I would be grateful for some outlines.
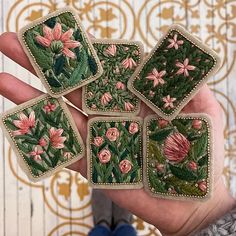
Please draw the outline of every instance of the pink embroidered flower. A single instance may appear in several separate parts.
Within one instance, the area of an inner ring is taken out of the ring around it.
[[[80,42],[72,40],[71,39],[71,38],[73,34],[73,29],[70,29],[64,33],[62,33],[62,27],[60,23],[56,23],[55,27],[52,29],[44,24],[43,29],[43,34],[44,36],[37,35],[36,37],[36,41],[43,46],[48,48],[50,47],[53,52],[57,53],[61,53],[61,52],[66,56],[73,59],[77,56],[69,49],[73,49],[79,46],[80,46]]]
[[[106,50],[106,52],[108,55],[115,56],[116,54],[116,49],[117,51],[116,45],[112,45],[114,44],[110,45]]]
[[[108,149],[105,149],[101,150],[98,154],[98,156],[100,163],[104,164],[109,162],[111,158],[111,153]]]
[[[94,109],[96,109],[98,107],[94,104],[92,104],[91,108]]]
[[[154,97],[155,93],[154,91],[150,90],[149,95],[150,97]]]
[[[164,172],[165,168],[166,167],[162,164],[157,164],[156,167],[157,172],[162,173]]]
[[[87,94],[88,99],[89,98],[93,97],[93,94],[90,90]]]
[[[177,50],[181,44],[182,45],[184,43],[183,40],[177,40],[177,34],[175,34],[173,38],[174,39],[168,39],[168,40],[170,43],[167,48],[173,48],[173,47]]]
[[[186,58],[183,63],[183,64],[179,62],[176,63],[176,66],[180,68],[176,73],[177,75],[180,74],[184,74],[185,77],[189,76],[189,72],[188,71],[196,70],[195,69],[196,67],[192,65],[189,65],[189,60],[190,59]]]
[[[35,125],[35,113],[34,111],[30,111],[32,112],[30,113],[28,118],[23,112],[19,114],[19,120],[15,120],[14,119],[13,124],[20,129],[12,132],[14,136],[19,135],[23,135],[29,132],[29,129],[34,127]]]
[[[193,120],[192,125],[193,128],[197,130],[201,129],[202,127],[202,121],[200,120]]]
[[[56,105],[51,103],[48,101],[47,105],[44,106],[44,110],[47,112],[45,113],[49,113],[55,110],[56,109]]]
[[[134,109],[134,105],[133,104],[129,102],[125,102],[124,107],[125,105],[125,111],[132,111]]]
[[[103,144],[104,140],[102,137],[96,136],[98,137],[95,137],[93,142],[95,146],[99,147],[100,146]]]
[[[64,147],[64,142],[66,139],[66,137],[61,136],[64,130],[60,128],[61,129],[56,129],[53,127],[51,127],[49,131],[49,134],[50,142],[53,148],[60,149]]]
[[[173,108],[174,107],[173,102],[176,101],[176,98],[171,98],[170,95],[168,95],[162,99],[163,101],[164,103],[165,101],[164,108]]]
[[[38,148],[36,145],[34,149],[31,153],[30,151],[30,156],[33,156],[33,159],[36,160],[40,161],[41,160],[41,156],[40,155],[45,151],[43,151],[39,149]]]
[[[168,136],[164,143],[164,153],[166,158],[170,161],[175,162],[173,163],[178,163],[184,160],[188,153],[190,149],[190,143],[186,137],[180,133],[177,133],[177,132],[173,134]]]
[[[149,73],[146,77],[146,79],[154,81],[153,82],[153,87],[155,87],[159,84],[164,84],[165,82],[162,77],[166,74],[166,71],[162,70],[163,71],[158,72],[156,68],[154,68],[151,73]]]
[[[120,81],[116,83],[116,88],[122,90],[126,89],[125,88],[125,85],[121,82]]]
[[[139,130],[139,125],[135,122],[131,122],[129,128],[129,132],[130,134],[134,134],[138,132]]]
[[[107,92],[103,94],[101,98],[101,104],[104,106],[108,104],[112,99],[112,97],[110,93],[108,92]]]
[[[106,132],[106,136],[109,140],[113,142],[114,141],[116,141],[120,134],[118,129],[114,127],[115,128],[109,128]]]
[[[206,181],[202,181],[198,182],[198,187],[202,192],[206,192],[207,190],[207,185]]]
[[[43,147],[47,145],[47,143],[46,139],[42,137],[43,138],[40,138],[38,145],[41,145],[39,146]]]
[[[64,152],[63,155],[66,159],[70,159],[72,157],[72,153],[70,152]]]
[[[132,164],[129,160],[125,159],[126,160],[122,160],[119,164],[120,171],[124,174],[127,174],[132,168]]]
[[[158,120],[158,124],[160,128],[163,128],[167,126],[169,122],[169,121],[163,119],[159,119],[161,120]]]
[[[190,170],[195,171],[197,170],[198,166],[196,162],[192,161],[190,161],[187,165]]]
[[[122,61],[122,63],[123,67],[127,69],[127,68],[132,69],[132,68],[137,66],[136,62],[132,59],[134,58],[126,58],[126,59]]]

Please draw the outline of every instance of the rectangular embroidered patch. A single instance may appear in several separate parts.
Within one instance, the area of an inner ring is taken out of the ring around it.
[[[18,158],[19,163],[23,170],[31,181],[36,182],[50,176],[60,169],[73,163],[82,158],[84,154],[84,146],[80,135],[67,107],[67,106],[61,98],[57,99],[47,95],[43,95],[39,97],[22,104],[4,113],[1,117],[1,126]]]
[[[103,67],[103,73],[101,77],[95,81],[83,87],[83,110],[88,114],[115,115],[134,115],[138,114],[140,105],[140,100],[132,93],[127,88],[127,83],[137,67],[143,59],[143,47],[140,42],[121,40],[103,40],[93,40],[93,45],[100,60]]]
[[[212,160],[211,154],[212,150],[212,142],[211,121],[205,114],[190,114],[188,115],[182,115],[171,121],[164,120],[161,118],[153,115],[146,118],[144,122],[144,182],[145,190],[154,196],[158,197],[178,199],[205,199],[209,197],[211,188],[212,180],[211,172]]]
[[[102,73],[102,67],[88,36],[83,28],[77,15],[72,9],[67,8],[65,9],[59,10],[35,21],[25,27],[19,32],[18,36],[24,50],[29,58],[31,63],[46,89],[49,94],[54,97],[59,97],[87,84],[99,77]]]
[[[98,118],[94,118],[89,121],[88,128],[87,150],[88,180],[94,188],[123,189],[129,189],[142,188],[143,184],[142,183],[142,120],[139,118],[118,118],[112,117],[106,118],[100,117]]]
[[[216,53],[178,25],[173,25],[165,36],[162,37],[146,59],[141,64],[128,83],[128,88],[160,116],[167,120],[172,120],[178,115],[181,110],[199,90],[202,85],[206,82],[208,78],[214,74],[220,65],[220,60]]]

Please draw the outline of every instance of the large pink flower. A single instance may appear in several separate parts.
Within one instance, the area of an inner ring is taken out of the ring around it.
[[[105,51],[108,55],[115,56],[116,52],[116,45],[113,45],[113,44],[109,46]]]
[[[168,39],[168,40],[170,43],[167,48],[173,48],[173,47],[177,50],[179,46],[183,44],[184,43],[183,40],[178,40],[177,38],[177,34],[175,34],[173,38],[174,39]]]
[[[163,101],[164,103],[165,101],[164,108],[174,108],[174,106],[173,102],[176,101],[176,98],[171,98],[170,95],[168,95],[162,99]]]
[[[123,67],[127,69],[127,68],[131,69],[136,66],[137,66],[137,63],[132,59],[134,58],[126,58],[126,59],[122,61],[122,63]]]
[[[49,131],[49,134],[50,142],[53,148],[60,149],[64,147],[64,142],[66,139],[66,137],[61,136],[64,130],[60,128],[61,129],[56,129],[53,127],[51,127]]]
[[[35,113],[36,112],[32,111],[29,116],[28,118],[24,113],[20,113],[19,118],[19,120],[15,120],[14,119],[13,124],[18,128],[20,129],[12,132],[14,136],[19,135],[23,135],[29,132],[29,129],[35,126]]]
[[[52,29],[44,24],[43,28],[43,32],[44,36],[38,35],[36,37],[36,41],[43,46],[48,48],[50,47],[53,52],[57,53],[61,53],[61,52],[66,56],[73,59],[76,57],[74,53],[70,50],[68,49],[73,49],[79,46],[80,46],[80,42],[74,40],[70,40],[73,34],[73,29],[70,29],[64,33],[62,33],[62,27],[60,23],[56,23],[55,27]]]
[[[176,66],[180,68],[176,73],[177,75],[180,74],[184,74],[185,77],[189,76],[189,72],[187,71],[191,71],[195,69],[196,67],[192,65],[189,65],[189,60],[190,59],[186,58],[183,63],[178,62],[177,61]]]
[[[180,133],[177,133],[177,132],[173,134],[169,136],[168,136],[164,143],[164,153],[166,158],[170,161],[176,163],[178,163],[184,160],[188,153],[190,149],[190,143],[186,137]]]
[[[106,132],[106,136],[109,140],[113,142],[114,141],[116,141],[120,134],[119,130],[118,129],[114,127],[115,128],[109,128]]]
[[[158,72],[156,68],[154,68],[151,73],[149,73],[146,77],[146,79],[154,81],[153,82],[153,87],[155,87],[159,84],[164,84],[165,82],[162,77],[166,74],[166,71],[162,70],[163,71]]]
[[[111,154],[110,150],[106,149],[101,150],[98,154],[98,156],[100,163],[104,164],[109,162],[111,158]]]
[[[133,104],[129,102],[126,102],[124,103],[125,111],[132,111],[134,109],[134,105]]]
[[[112,97],[110,93],[108,92],[107,92],[103,94],[101,98],[101,104],[104,106],[108,104],[112,99]]]
[[[120,171],[124,174],[127,174],[132,168],[132,164],[129,160],[125,159],[126,160],[122,160],[119,164]]]
[[[40,161],[41,160],[41,156],[40,155],[45,151],[38,149],[38,148],[36,145],[34,149],[31,153],[30,151],[30,156],[33,156],[34,160],[36,160]]]

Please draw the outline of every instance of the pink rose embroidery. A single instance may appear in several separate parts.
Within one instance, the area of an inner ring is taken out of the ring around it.
[[[173,134],[168,136],[164,143],[164,153],[166,158],[170,161],[176,163],[178,163],[184,160],[186,156],[187,156],[190,149],[190,143],[186,137],[180,133],[175,133]]]
[[[98,137],[95,137],[93,142],[95,146],[99,147],[100,146],[103,144],[104,140],[102,137],[96,136]]]
[[[68,49],[73,49],[79,46],[80,46],[80,42],[72,40],[71,38],[73,34],[73,29],[70,29],[64,33],[62,33],[62,27],[60,23],[56,23],[55,27],[52,29],[44,24],[43,28],[43,32],[44,36],[37,35],[36,37],[36,41],[43,46],[49,48],[51,48],[52,51],[56,53],[61,53],[61,52],[66,56],[73,59],[77,56],[70,50]]]
[[[193,120],[192,123],[192,127],[197,130],[198,130],[202,128],[202,121],[200,120]]]
[[[122,90],[126,89],[125,88],[125,85],[121,82],[117,82],[116,84],[116,88]]]
[[[173,102],[176,101],[176,98],[171,98],[170,95],[168,95],[162,99],[163,101],[164,103],[165,101],[164,108],[174,108],[174,106]]]
[[[47,144],[47,143],[46,139],[42,137],[42,139],[41,137],[38,144],[42,147],[46,146]]]
[[[101,98],[101,104],[104,106],[108,104],[112,99],[112,97],[110,93],[108,92],[107,92],[103,94]]]
[[[125,105],[125,111],[132,111],[134,109],[134,105],[133,104],[129,102],[125,102],[124,107]]]
[[[38,148],[36,145],[34,149],[31,153],[30,151],[30,156],[33,156],[33,159],[37,161],[41,161],[41,159],[42,159],[40,155],[44,152],[45,151],[43,151],[39,149]]]
[[[59,128],[61,129],[56,129],[53,127],[51,127],[49,131],[49,134],[50,142],[53,148],[60,149],[64,147],[64,143],[66,139],[66,137],[61,136],[63,132],[63,129]]]
[[[122,61],[122,64],[125,69],[130,68],[128,69],[132,69],[132,68],[137,66],[137,63],[132,59],[134,58],[126,58],[126,59]]]
[[[138,132],[139,130],[139,125],[135,122],[131,122],[129,128],[129,132],[130,134],[134,134]]]
[[[107,48],[105,52],[109,55],[114,56],[116,55],[116,49],[117,51],[116,45],[112,45],[114,44],[111,45]]]
[[[166,127],[169,123],[167,120],[161,119],[159,121],[158,119],[158,124],[160,128],[162,128]]]
[[[14,136],[19,135],[23,135],[29,132],[30,128],[33,128],[35,125],[35,115],[34,111],[30,111],[32,112],[30,113],[28,118],[23,112],[19,114],[19,120],[14,120],[13,123],[19,130],[13,131],[12,133]]]
[[[181,44],[182,45],[184,43],[183,40],[179,40],[177,39],[178,35],[176,33],[173,38],[174,39],[168,39],[168,40],[170,43],[167,48],[173,48],[173,47],[177,50]]]
[[[185,77],[189,76],[189,72],[188,71],[196,70],[195,69],[196,67],[192,65],[189,65],[189,60],[190,59],[186,58],[183,63],[178,62],[177,61],[176,66],[180,68],[176,73],[177,75],[182,74],[184,74]]]
[[[157,172],[162,173],[164,172],[165,168],[166,167],[162,164],[157,164],[156,167]]]
[[[124,160],[122,160],[119,164],[120,171],[124,174],[127,174],[132,169],[132,165],[130,161],[126,159]]]
[[[44,111],[45,109],[46,113],[49,113],[55,110],[56,109],[56,105],[54,104],[50,104],[52,103],[48,102],[47,105],[44,106]]]
[[[116,141],[119,136],[119,134],[120,134],[118,129],[116,128],[109,128],[106,132],[106,136],[109,140],[113,142],[114,141]]]
[[[111,153],[108,149],[105,149],[101,150],[98,154],[98,156],[100,163],[104,164],[109,162],[111,158]]]
[[[197,170],[198,166],[196,162],[192,161],[190,161],[187,165],[190,170],[195,171]]]
[[[206,192],[207,190],[207,185],[206,181],[202,181],[198,182],[198,187],[202,192]]]
[[[153,87],[159,86],[157,85],[159,84],[164,84],[165,82],[162,77],[166,74],[166,71],[162,70],[163,71],[158,72],[156,68],[154,68],[151,73],[149,73],[146,77],[146,79],[154,81],[153,82]]]

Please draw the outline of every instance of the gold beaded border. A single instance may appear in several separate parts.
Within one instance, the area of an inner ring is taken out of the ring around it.
[[[84,157],[85,151],[85,147],[81,137],[76,126],[76,125],[68,108],[64,101],[60,98],[54,98],[50,96],[47,94],[43,94],[43,95],[28,101],[20,105],[1,114],[0,119],[0,124],[6,137],[8,140],[12,148],[16,154],[18,158],[17,160],[19,165],[26,174],[29,179],[33,182],[37,182],[50,176],[61,169],[79,160]],[[69,123],[74,132],[74,134],[80,146],[80,152],[73,158],[56,166],[56,167],[52,168],[48,171],[39,175],[40,176],[35,176],[32,172],[29,165],[28,164],[25,160],[18,145],[13,136],[10,129],[6,126],[5,120],[10,116],[16,114],[37,104],[48,99],[52,98],[57,100],[63,111],[68,120]]]
[[[160,116],[165,119],[170,121],[176,117],[184,106],[194,97],[204,83],[206,83],[209,77],[216,73],[217,71],[220,67],[220,59],[218,55],[211,49],[209,48],[198,39],[192,35],[182,27],[180,25],[174,24],[169,28],[167,33],[163,36],[161,38],[157,43],[150,53],[145,59],[142,64],[138,67],[136,71],[129,81],[128,84],[128,89],[129,89],[138,97]],[[190,42],[206,54],[207,54],[212,57],[214,61],[214,65],[213,66],[207,73],[192,89],[190,93],[188,93],[186,97],[173,109],[171,113],[166,114],[168,113],[163,112],[161,108],[160,108],[151,101],[144,96],[141,92],[134,87],[134,81],[139,78],[140,73],[145,65],[146,65],[151,57],[155,54],[156,50],[160,47],[164,40],[168,38],[172,31],[176,31],[180,34]]]
[[[129,115],[133,116],[139,114],[140,110],[140,105],[141,101],[137,96],[137,103],[134,110],[132,111],[120,111],[118,112],[111,109],[106,109],[100,110],[96,109],[92,109],[88,106],[87,101],[87,86],[83,86],[85,87],[82,87],[82,109],[88,114],[110,115],[129,116]],[[139,62],[134,73],[142,62],[144,57],[144,48],[143,44],[139,41],[132,41],[119,39],[115,40],[105,39],[92,39],[92,44],[104,44],[111,45],[113,44],[118,45],[137,46],[139,54]],[[128,80],[127,83],[128,85]]]
[[[211,118],[206,114],[202,113],[191,113],[189,114],[182,114],[177,116],[176,119],[199,120],[201,120],[205,122],[207,127],[208,137],[208,148],[207,146],[208,154],[208,162],[207,166],[208,172],[208,176],[206,180],[207,184],[207,190],[205,195],[204,196],[200,196],[183,194],[163,193],[154,191],[152,191],[151,186],[148,175],[148,158],[149,134],[149,130],[148,128],[151,121],[156,120],[161,120],[162,118],[156,115],[150,115],[146,117],[144,121],[143,136],[143,175],[144,187],[145,191],[149,193],[151,196],[170,199],[177,200],[193,200],[204,201],[210,198],[211,196],[214,181],[213,176],[213,159],[212,155],[213,147],[213,135],[212,128],[213,130]]]
[[[141,169],[140,179],[138,182],[134,183],[94,183],[92,180],[92,174],[93,170],[92,161],[92,150],[90,147],[92,143],[92,127],[94,123],[101,122],[105,123],[110,122],[119,122],[128,121],[135,122],[139,124],[140,132],[139,138],[140,152],[140,157],[142,157],[142,151],[143,147],[142,143],[143,121],[141,118],[137,117],[132,117],[134,118],[128,117],[96,117],[89,120],[88,123],[87,129],[88,133],[87,140],[87,178],[90,186],[94,188],[95,189],[139,189],[143,188],[143,163],[141,158],[141,165],[140,169]]]
[[[99,59],[94,48],[93,47],[88,35],[83,27],[79,18],[76,13],[72,8],[68,7],[61,9],[54,12],[33,22],[26,26],[21,29],[18,34],[18,38],[22,46],[24,51],[28,57],[33,67],[41,81],[45,87],[48,93],[53,97],[58,97],[62,96],[91,82],[95,80],[101,76],[103,72],[103,69]],[[38,64],[35,57],[32,53],[25,40],[25,38],[24,34],[29,30],[34,28],[34,27],[42,24],[49,19],[53,17],[57,17],[64,13],[71,13],[75,21],[83,36],[83,38],[87,44],[90,51],[92,55],[95,60],[97,67],[97,71],[96,75],[93,75],[82,81],[61,91],[57,92],[54,92],[48,82],[41,68]]]

